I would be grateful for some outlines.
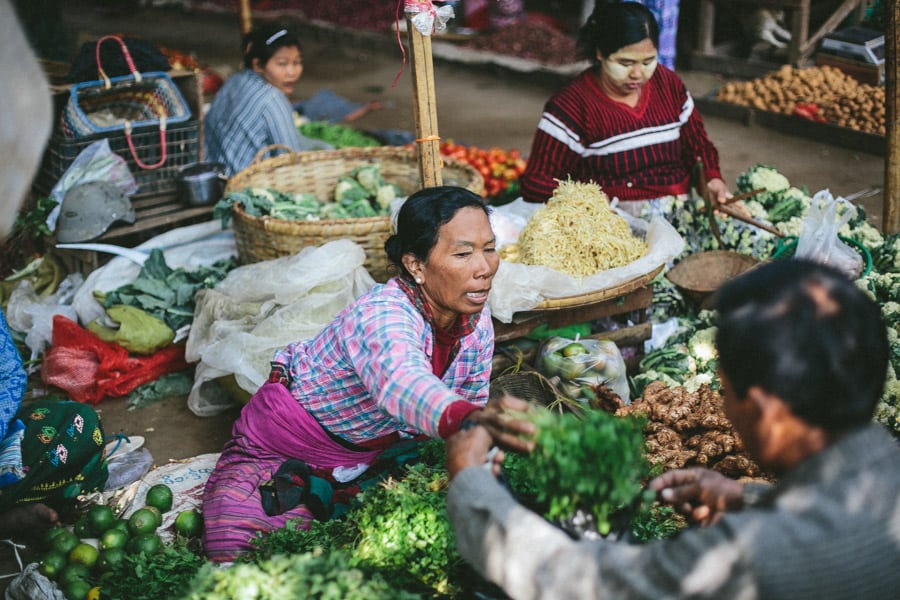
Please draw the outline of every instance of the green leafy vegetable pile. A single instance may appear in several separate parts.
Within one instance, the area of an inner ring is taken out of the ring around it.
[[[859,278],[856,283],[881,305],[891,344],[891,356],[885,391],[874,418],[900,437],[900,290],[900,234],[883,235],[867,221],[865,210],[861,205],[855,205],[856,215],[839,231],[839,235],[865,247],[872,256],[872,272]],[[663,276],[653,281],[654,295],[650,311],[651,320],[658,323],[674,318],[678,319],[679,331],[665,342],[667,347],[649,352],[641,363],[639,371],[630,378],[632,397],[639,397],[644,386],[651,381],[660,380],[671,386],[683,385],[692,389],[705,382],[715,389],[719,386],[715,359],[702,360],[688,346],[688,340],[696,333],[707,329],[706,336],[711,336],[711,314],[704,314],[686,302],[677,289]],[[705,202],[696,196],[686,199],[664,199],[659,208],[671,217],[672,224],[685,240],[686,248],[680,258],[692,253],[720,249],[732,250],[764,260],[770,259],[777,248],[776,237],[751,226],[726,217],[716,218],[724,248],[719,245],[703,212]],[[758,189],[765,190],[745,201],[744,205],[755,219],[771,224],[785,236],[799,236],[804,220],[813,200],[805,188],[796,187],[773,166],[756,164],[737,177],[737,191],[742,193]]]
[[[351,559],[344,551],[325,552],[320,549],[311,552],[289,555],[277,555],[256,564],[236,564],[226,568],[218,568],[210,564],[204,567],[193,582],[185,600],[281,600],[295,598],[330,600],[409,600],[420,596],[394,588],[379,573],[363,571],[351,566]]]
[[[298,129],[302,135],[308,138],[319,140],[327,143],[336,149],[351,147],[374,147],[383,145],[378,139],[350,126],[330,123],[326,121],[310,121],[300,125]]]
[[[95,292],[94,296],[106,309],[115,305],[134,306],[163,321],[175,331],[192,322],[194,311],[194,295],[198,290],[213,287],[225,277],[237,264],[233,258],[219,261],[209,266],[203,266],[190,272],[182,268],[173,269],[167,265],[163,252],[153,248],[135,280],[110,292]]]
[[[204,566],[209,564],[207,560],[196,553],[186,545],[168,544],[160,552],[153,554],[142,553],[125,555],[121,564],[103,577],[100,583],[102,598],[106,600],[155,600],[180,597],[191,581]]]
[[[371,163],[354,168],[336,182],[332,198],[323,200],[310,193],[291,194],[268,188],[253,187],[227,193],[216,205],[213,212],[214,218],[220,219],[224,229],[232,218],[232,206],[239,203],[246,214],[257,217],[264,216],[288,220],[348,219],[382,216],[390,213],[391,203],[402,194],[398,185],[386,182],[382,176],[380,163]]]

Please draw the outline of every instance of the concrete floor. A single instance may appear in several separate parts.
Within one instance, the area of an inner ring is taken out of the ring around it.
[[[434,69],[440,134],[443,138],[484,147],[517,148],[527,153],[544,101],[560,85],[560,77],[516,74],[486,66],[468,66],[436,60]],[[414,130],[410,67],[403,67],[401,54],[392,37],[343,36],[332,34],[304,36],[304,73],[297,92],[297,101],[324,87],[352,101],[381,100],[387,107],[368,114],[355,123],[362,129],[392,128]],[[884,159],[880,156],[853,151],[723,119],[707,117],[707,127],[720,152],[725,178],[733,183],[736,175],[756,163],[773,164],[795,184],[814,190],[829,188],[835,194],[846,195],[883,185]],[[186,14],[176,9],[146,9],[131,15],[102,15],[90,2],[75,0],[64,4],[64,26],[73,44],[114,32],[143,37],[164,46],[196,54],[202,66],[210,66],[227,75],[239,66],[239,24],[237,14]],[[187,409],[184,398],[173,398],[151,407],[128,412],[122,400],[105,400],[98,405],[108,434],[117,432],[143,436],[157,464],[219,450],[227,437],[238,409],[214,418],[197,418]],[[698,97],[719,86],[720,79],[708,73],[681,72],[691,92]],[[882,196],[878,193],[862,201],[874,224],[880,223]],[[403,72],[396,86],[391,85],[402,68]]]

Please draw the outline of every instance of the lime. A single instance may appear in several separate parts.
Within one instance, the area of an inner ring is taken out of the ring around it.
[[[114,524],[111,529],[116,529],[124,532],[130,535],[130,532],[128,524],[128,519],[124,518],[118,518]]]
[[[155,507],[159,509],[162,514],[172,509],[173,501],[173,491],[166,485],[161,483],[153,485],[148,491],[145,500],[146,505]]]
[[[195,537],[201,533],[203,526],[203,519],[201,513],[194,509],[188,509],[180,512],[177,516],[174,522],[174,528],[178,534],[188,537]]]
[[[111,528],[104,532],[99,539],[99,549],[102,550],[117,548],[124,548],[130,536],[128,533],[116,528]]]
[[[132,535],[146,534],[155,532],[158,525],[156,514],[150,509],[145,507],[135,511],[131,516],[128,523],[129,529]]]
[[[88,511],[85,516],[90,530],[94,536],[99,536],[113,526],[117,519],[111,507],[104,505],[94,505]]]
[[[80,538],[74,533],[64,528],[61,533],[57,534],[51,541],[51,549],[67,555],[73,549],[80,543]]]
[[[129,540],[126,549],[130,554],[141,554],[150,555],[156,553],[162,549],[162,542],[160,537],[154,533],[144,533],[136,536]]]
[[[89,569],[92,569],[96,563],[98,558],[99,552],[93,545],[87,543],[81,542],[72,549],[68,556],[70,563],[77,563],[85,566]]]
[[[65,589],[73,582],[78,580],[87,582],[90,581],[91,575],[91,570],[85,566],[77,563],[70,563],[62,570],[57,579],[60,588]]]
[[[67,600],[85,600],[93,586],[85,580],[77,580],[72,582],[63,589]]]
[[[152,512],[155,518],[157,527],[161,526],[162,522],[162,513],[159,509],[154,506],[146,505],[144,509]]]
[[[95,586],[91,588],[86,596],[86,600],[100,600],[101,596],[101,590],[100,586]]]
[[[73,526],[73,531],[76,536],[81,539],[86,538],[94,536],[89,522],[86,515],[84,515],[80,518],[79,518]]]
[[[587,349],[584,345],[576,342],[572,342],[563,348],[562,352],[563,356],[568,357],[576,355],[589,353]]]
[[[68,562],[67,554],[54,550],[52,550],[43,557],[39,568],[40,572],[51,580],[55,580],[65,568]]]
[[[48,549],[52,547],[52,540],[57,536],[67,531],[64,527],[55,526],[57,527],[52,527],[46,530],[43,537],[44,547]]]
[[[123,563],[126,552],[124,548],[109,548],[100,551],[97,563],[97,568],[101,573],[105,573],[115,569]]]

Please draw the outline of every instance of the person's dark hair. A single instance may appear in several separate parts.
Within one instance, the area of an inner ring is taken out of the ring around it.
[[[399,211],[396,221],[396,230],[385,242],[385,250],[389,260],[399,268],[402,273],[409,275],[402,262],[402,257],[410,252],[421,261],[426,261],[432,249],[438,241],[438,232],[441,226],[449,222],[460,209],[468,207],[479,208],[489,215],[488,207],[480,196],[465,188],[453,186],[436,186],[422,189],[410,195],[404,202]]]
[[[592,14],[581,28],[577,40],[577,52],[579,58],[587,59],[596,64],[598,50],[605,58],[624,47],[650,38],[655,48],[659,48],[659,26],[652,12],[643,5],[636,2],[620,2],[599,0]]]
[[[884,388],[889,357],[887,334],[879,307],[847,277],[835,269],[805,260],[789,259],[760,266],[725,284],[714,296],[714,307],[718,314],[716,341],[720,367],[732,385],[736,396],[743,398],[751,386],[758,386],[780,397],[800,419],[831,432],[845,431],[870,421]]]
[[[258,59],[260,66],[264,66],[281,47],[296,47],[302,51],[302,47],[298,36],[289,29],[281,25],[267,23],[255,27],[243,37],[242,46],[243,63],[245,67],[252,68],[254,59]]]

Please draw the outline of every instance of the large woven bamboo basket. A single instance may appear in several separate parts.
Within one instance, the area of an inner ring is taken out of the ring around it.
[[[415,149],[387,146],[308,152],[294,152],[259,160],[230,178],[225,191],[238,191],[252,187],[272,188],[285,193],[311,193],[321,200],[332,199],[335,185],[340,177],[345,176],[354,168],[371,163],[380,163],[382,175],[386,182],[396,184],[405,196],[422,188]],[[236,204],[233,212],[234,233],[240,261],[245,264],[291,255],[308,246],[317,246],[336,239],[348,238],[362,246],[366,254],[365,266],[376,281],[386,281],[393,273],[394,268],[385,255],[384,244],[392,232],[389,216],[311,221],[298,221],[248,215]],[[443,184],[464,187],[480,195],[483,191],[483,179],[474,167],[445,156],[442,176]]]

